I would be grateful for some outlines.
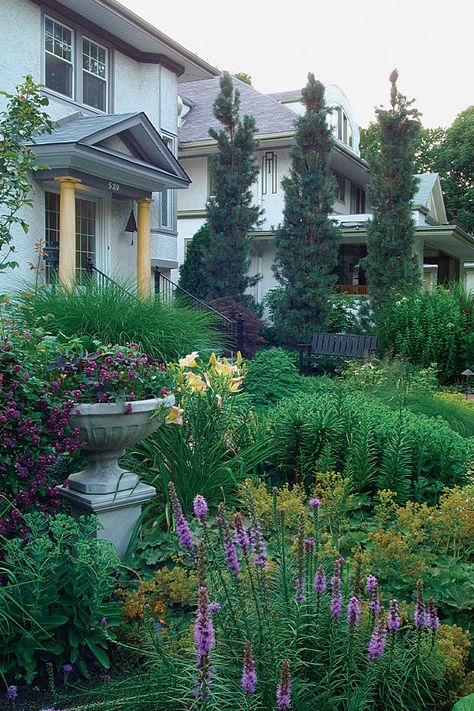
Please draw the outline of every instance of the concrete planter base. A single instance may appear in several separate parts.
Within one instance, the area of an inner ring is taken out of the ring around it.
[[[116,547],[119,557],[123,559],[133,532],[142,512],[142,505],[156,496],[156,489],[140,482],[133,490],[121,491],[111,494],[89,494],[62,487],[58,487],[62,497],[70,503],[72,515],[76,518],[83,515],[96,515],[103,526],[97,533],[98,537],[112,541]]]

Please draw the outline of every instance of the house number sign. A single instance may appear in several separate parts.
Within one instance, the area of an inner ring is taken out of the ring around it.
[[[109,181],[108,184],[108,190],[116,192],[120,190],[120,184],[113,182]]]

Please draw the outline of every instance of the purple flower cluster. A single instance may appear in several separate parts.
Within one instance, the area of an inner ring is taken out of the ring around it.
[[[185,548],[192,554],[194,553],[194,545],[189,525],[183,513],[181,505],[179,502],[173,482],[169,482],[168,487],[171,505],[174,517],[176,532],[181,545]]]
[[[193,510],[196,517],[203,523],[205,522],[208,511],[208,505],[206,499],[202,495],[198,494],[194,499],[193,504]]]
[[[423,585],[420,579],[417,583],[417,591],[415,607],[414,618],[414,622],[416,626],[420,629],[426,626],[426,617],[425,604],[423,598]]]
[[[237,552],[231,532],[227,524],[224,529],[224,551],[225,563],[227,568],[231,574],[235,577],[239,576],[240,571],[240,567]]]
[[[386,630],[380,617],[375,626],[368,646],[367,655],[368,661],[373,661],[383,656],[385,650],[386,640]]]
[[[360,622],[361,608],[359,599],[356,595],[352,595],[349,601],[347,609],[347,620],[351,630],[358,626]]]
[[[268,568],[267,553],[265,541],[261,530],[258,526],[250,529],[250,539],[253,551],[253,559],[255,566],[260,567],[267,571]]]
[[[255,693],[257,682],[257,676],[255,668],[251,643],[247,641],[244,646],[243,663],[241,683],[242,688],[245,694],[248,695]]]
[[[62,483],[60,477],[68,462],[76,453],[80,444],[79,429],[70,427],[70,419],[75,403],[71,397],[58,395],[44,375],[49,353],[43,353],[37,340],[13,333],[0,339],[0,475],[2,494],[9,500],[8,517],[0,518],[0,535],[8,537],[28,534],[21,524],[23,513],[33,509],[53,514],[59,509],[59,499],[56,484]]]
[[[196,680],[196,698],[203,698],[207,699],[209,695],[210,669],[208,657],[215,644],[215,636],[210,607],[207,586],[204,585],[199,587],[198,594],[198,604],[194,628],[194,636],[197,655],[197,667],[199,674]]]
[[[280,680],[276,690],[276,699],[277,711],[288,711],[291,707],[291,682],[290,665],[288,660],[284,660],[281,665]]]
[[[396,599],[392,599],[390,602],[387,624],[388,631],[395,632],[400,628],[400,618],[398,606],[398,603]]]
[[[235,543],[238,547],[244,551],[248,550],[250,543],[249,537],[245,528],[244,523],[242,517],[239,513],[234,513],[234,539]]]
[[[341,573],[341,558],[334,563],[334,573],[331,579],[331,600],[330,607],[331,613],[335,619],[339,619],[342,615],[342,604]]]
[[[18,689],[16,685],[12,685],[10,686],[9,686],[6,693],[6,697],[7,701],[14,703],[18,695]]]
[[[438,629],[440,623],[436,608],[432,597],[430,597],[428,603],[428,611],[426,617],[426,626],[434,632]]]
[[[314,579],[314,585],[318,598],[322,595],[326,589],[326,579],[324,571],[322,567],[323,566],[319,566],[316,572]]]

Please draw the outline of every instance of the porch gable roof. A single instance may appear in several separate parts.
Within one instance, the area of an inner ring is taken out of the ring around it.
[[[51,134],[43,134],[37,137],[32,147],[41,163],[48,167],[34,175],[37,180],[47,180],[67,173],[97,187],[103,180],[105,190],[110,180],[118,197],[138,197],[171,188],[187,188],[191,181],[182,166],[169,149],[144,112],[137,113],[88,116],[78,113],[61,120],[57,123]]]

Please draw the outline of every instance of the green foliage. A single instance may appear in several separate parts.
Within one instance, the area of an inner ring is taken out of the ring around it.
[[[33,204],[30,197],[31,185],[31,174],[42,168],[30,146],[35,143],[35,137],[46,132],[50,134],[54,125],[43,108],[50,102],[41,93],[41,85],[35,84],[31,75],[27,75],[23,83],[17,86],[15,95],[0,90],[1,95],[7,100],[7,109],[0,113],[0,204],[2,208],[0,215],[0,250],[7,249],[0,257],[0,270],[17,267],[18,263],[10,258],[14,250],[12,229],[18,225],[26,235],[29,228],[25,220],[18,214],[23,206]]]
[[[313,332],[324,330],[330,311],[330,290],[335,281],[333,270],[337,263],[337,254],[340,234],[333,221],[329,219],[335,195],[334,180],[330,174],[330,153],[333,142],[327,120],[328,110],[324,100],[324,86],[309,73],[307,86],[302,90],[302,101],[306,110],[305,114],[297,119],[295,141],[290,152],[292,163],[289,174],[281,180],[285,196],[284,221],[275,238],[276,254],[274,268],[276,279],[283,288],[273,302],[272,315],[280,343],[295,344],[309,340]]]
[[[205,222],[193,237],[187,248],[185,262],[180,266],[179,273],[179,286],[191,293],[194,296],[201,299],[206,299],[210,290],[210,286],[208,274],[204,266],[205,257],[210,247],[211,236],[207,222]]]
[[[196,366],[181,367],[176,370],[176,383],[172,390],[177,393],[179,406],[182,410],[183,425],[179,427],[161,427],[150,437],[136,444],[131,455],[134,459],[133,466],[141,473],[141,479],[157,489],[161,502],[168,500],[168,481],[173,482],[186,512],[192,511],[192,501],[198,492],[203,494],[214,510],[223,492],[228,502],[236,502],[238,486],[242,479],[252,474],[258,465],[262,463],[271,449],[262,430],[250,410],[249,397],[239,391],[240,377],[238,367],[215,359],[211,356],[209,363],[198,362]]]
[[[457,116],[451,127],[446,130],[446,137],[439,150],[438,160],[436,165],[442,177],[442,184],[449,220],[460,225],[469,232],[474,232],[474,183],[472,177],[474,173],[474,106],[471,106]]]
[[[224,72],[220,80],[220,93],[214,102],[214,114],[222,126],[219,130],[209,129],[210,137],[217,141],[217,153],[211,156],[210,170],[213,177],[214,192],[207,204],[207,214],[210,239],[202,264],[202,268],[208,288],[207,297],[211,299],[221,297],[242,296],[251,282],[248,277],[250,241],[247,233],[257,224],[260,212],[259,208],[252,205],[252,187],[260,170],[254,158],[256,125],[253,117],[246,115],[240,117],[240,95],[228,72]]]
[[[372,305],[377,317],[382,308],[393,295],[407,290],[420,282],[421,276],[416,259],[413,255],[415,234],[411,208],[417,184],[414,174],[415,140],[420,130],[417,111],[397,89],[398,72],[394,70],[390,76],[391,88],[391,109],[376,109],[380,142],[380,151],[373,156],[373,174],[368,195],[373,218],[367,225],[367,257],[363,260],[368,282]]]
[[[251,75],[245,72],[238,72],[233,75],[233,76],[246,84],[250,85],[251,87],[252,83],[252,80]]]
[[[468,343],[464,335],[472,333],[473,325],[459,305],[459,301],[457,295],[440,287],[431,292],[421,291],[403,297],[387,305],[378,321],[379,345],[381,352],[399,355],[414,365],[426,368],[433,364],[437,365],[441,381],[448,382],[457,379],[462,371],[473,364],[463,360],[463,351]]]
[[[474,693],[459,700],[453,707],[453,711],[471,711],[474,707]]]
[[[58,671],[64,663],[72,663],[84,676],[89,674],[86,661],[91,656],[102,666],[108,668],[106,628],[118,624],[120,607],[112,601],[119,561],[112,543],[96,538],[97,520],[92,517],[82,517],[79,522],[63,514],[47,517],[42,513],[25,514],[24,521],[27,532],[25,539],[2,540],[3,556],[1,572],[8,577],[8,582],[0,587],[0,674],[8,683],[23,677],[29,685],[37,675],[45,675],[47,662],[51,662]]]
[[[150,356],[164,361],[175,360],[193,349],[210,349],[220,347],[223,339],[213,315],[176,301],[170,305],[166,305],[155,299],[139,299],[125,290],[122,285],[111,283],[101,286],[91,283],[75,290],[58,288],[54,293],[49,288],[40,288],[33,294],[20,295],[22,310],[27,323],[31,325],[39,324],[51,334],[61,333],[69,337],[86,336],[107,343],[126,345],[135,342]]]
[[[253,404],[257,406],[265,406],[276,403],[283,398],[293,395],[297,391],[305,388],[305,379],[299,374],[293,358],[288,352],[280,348],[273,348],[258,353],[248,364],[247,373],[245,381],[245,392],[251,395]]]
[[[465,480],[468,463],[468,443],[439,418],[433,419],[410,412],[398,398],[397,412],[369,393],[355,392],[339,383],[321,378],[314,385],[311,394],[297,394],[291,399],[282,401],[268,413],[269,427],[269,440],[278,451],[271,459],[290,481],[300,481],[310,486],[317,471],[321,471],[319,464],[320,458],[330,448],[337,471],[347,471],[352,477],[355,490],[360,485],[362,491],[374,492],[375,477],[384,486],[390,485],[397,493],[400,501],[405,501],[409,495],[417,501],[436,501],[445,486],[452,486]]]

